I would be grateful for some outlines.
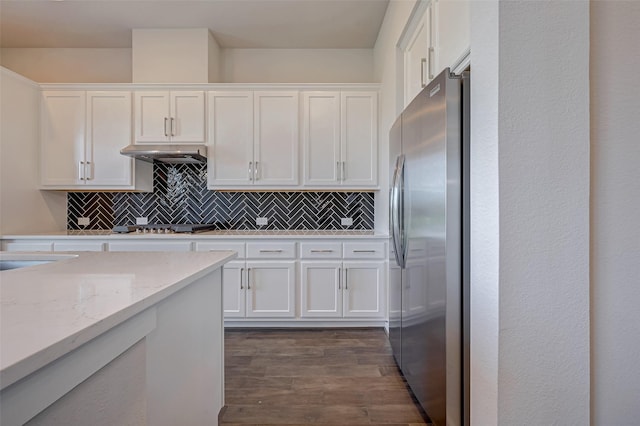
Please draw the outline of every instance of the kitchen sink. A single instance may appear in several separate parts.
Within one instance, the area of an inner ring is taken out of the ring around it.
[[[54,262],[60,260],[77,257],[77,255],[63,254],[30,253],[0,253],[0,271],[4,271],[28,267],[43,264]]]

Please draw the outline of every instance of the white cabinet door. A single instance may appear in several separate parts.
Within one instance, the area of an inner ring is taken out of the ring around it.
[[[203,91],[141,91],[135,93],[135,142],[140,143],[150,142],[155,143],[161,142],[184,143],[205,143],[205,104]]]
[[[205,112],[204,91],[175,91],[170,93],[170,111],[168,127],[171,141],[174,143],[205,143]]]
[[[342,262],[310,261],[308,262],[301,262],[301,309],[300,313],[301,317],[342,317],[342,295],[341,278]]]
[[[267,186],[297,185],[299,181],[298,176],[298,146],[299,134],[298,125],[299,119],[298,104],[299,92],[254,92],[254,156],[253,173],[254,185]]]
[[[208,92],[209,115],[208,120],[209,126],[208,147],[210,154],[208,158],[208,184],[209,188],[224,186],[235,186],[251,185],[253,177],[252,171],[253,161],[253,92]]]
[[[295,261],[252,261],[247,263],[247,306],[246,317],[295,317]]]
[[[385,295],[384,284],[384,262],[344,262],[343,297],[343,313],[344,317],[385,317],[384,299]]]
[[[470,0],[438,0],[435,7],[435,18],[434,20],[437,24],[438,66],[434,67],[436,75],[445,68],[449,67],[453,68],[460,64],[461,60],[469,54],[470,44]]]
[[[414,16],[409,25],[413,27],[408,39],[404,48],[404,66],[405,106],[425,87],[434,76],[437,61],[434,43],[435,39],[434,34],[433,3],[422,0],[417,9],[418,14]]]
[[[377,92],[341,92],[341,131],[342,151],[341,155],[342,161],[341,180],[343,185],[354,186],[375,186],[377,182],[378,149],[377,138]]]
[[[46,91],[42,93],[41,108],[41,185],[46,186],[72,186],[84,184],[85,168],[85,127],[86,95],[84,91]]]
[[[135,92],[135,142],[167,142],[170,140],[169,131],[169,120],[170,116],[169,99],[169,92],[163,91]]]
[[[341,171],[340,132],[340,92],[304,92],[303,97],[303,119],[304,171],[304,185],[338,185]]]
[[[245,316],[245,288],[246,284],[245,261],[231,261],[224,265],[222,277],[223,283],[223,301],[224,317],[235,318],[239,317],[241,318]]]
[[[120,154],[120,150],[131,143],[131,92],[108,92],[87,92],[87,118],[86,159],[88,172],[85,181],[87,185],[116,187],[121,186],[125,187],[133,185],[133,159]]]

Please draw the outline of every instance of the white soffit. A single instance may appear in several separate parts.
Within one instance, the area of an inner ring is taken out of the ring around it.
[[[161,0],[0,0],[0,46],[18,48],[47,48],[58,47],[81,48],[131,48],[131,28],[209,28],[222,48],[373,48],[388,5],[388,0],[170,0]]]

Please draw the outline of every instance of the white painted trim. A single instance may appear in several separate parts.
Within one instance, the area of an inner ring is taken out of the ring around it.
[[[452,73],[460,75],[470,64],[471,60],[471,51],[468,47],[459,58],[457,58],[450,68]]]
[[[122,91],[165,90],[200,90],[204,91],[229,90],[248,91],[263,90],[267,90],[271,91],[276,90],[320,90],[324,91],[331,90],[379,91],[380,84],[362,83],[263,83],[257,84],[235,83],[227,83],[185,84],[173,83],[169,84],[161,83],[148,83],[144,84],[138,83],[48,83],[40,84],[34,83],[43,90],[69,90],[104,91],[117,90]]]
[[[418,0],[415,5],[399,38],[396,46],[403,51],[406,50],[409,41],[413,35],[416,28],[418,24],[422,18],[427,9],[431,4],[433,0]]]

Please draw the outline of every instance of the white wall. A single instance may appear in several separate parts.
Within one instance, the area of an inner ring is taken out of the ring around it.
[[[371,49],[223,49],[223,81],[230,83],[364,83],[375,82],[373,75],[373,54]]]
[[[137,83],[209,83],[209,41],[213,39],[208,29],[203,28],[195,29],[132,29],[132,82]]]
[[[472,375],[471,380],[472,424],[589,424],[589,50],[589,2],[549,2],[543,7],[536,1],[498,1],[472,5],[472,118],[471,139],[472,218],[471,337]]]
[[[221,63],[222,59],[222,51],[218,43],[213,36],[209,30],[208,35],[208,82],[213,83],[222,81],[222,67]]]
[[[131,49],[124,48],[4,48],[0,50],[0,65],[39,83],[127,83],[132,81]]]
[[[0,119],[1,123],[0,138],[0,234],[58,231],[66,229],[66,194],[61,192],[39,191],[39,116],[40,94],[39,88],[35,83],[0,67]]]
[[[389,130],[402,110],[403,105],[402,98],[398,98],[398,79],[402,79],[402,70],[397,69],[396,62],[396,56],[398,52],[397,44],[415,4],[415,1],[391,1],[389,5],[374,48],[374,80],[380,82],[379,109],[379,129],[378,133],[379,147],[379,182],[381,190],[376,193],[375,202],[376,206],[375,229],[384,232],[388,232],[388,219],[389,153]]]
[[[592,168],[591,181],[591,262],[592,310],[591,314],[592,336],[592,425],[636,425],[640,416],[640,369],[637,362],[640,349],[640,217],[640,88],[637,79],[637,71],[640,67],[640,59],[637,42],[640,38],[640,3],[593,1],[591,5],[591,147]]]

